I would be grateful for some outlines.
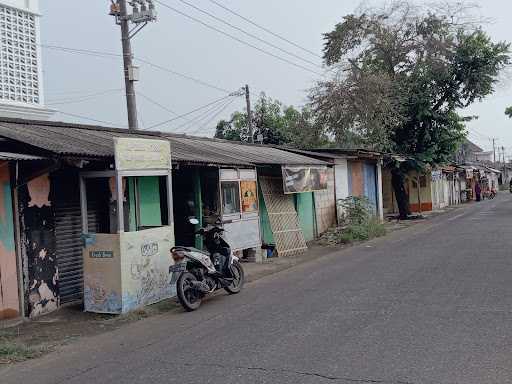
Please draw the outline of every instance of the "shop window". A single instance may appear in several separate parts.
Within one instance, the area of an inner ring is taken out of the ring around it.
[[[238,181],[227,181],[225,182],[221,182],[221,187],[222,201],[223,211],[224,215],[240,214],[240,190]]]

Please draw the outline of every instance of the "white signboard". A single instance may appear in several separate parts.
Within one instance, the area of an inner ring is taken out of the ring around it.
[[[116,169],[119,171],[142,170],[167,170],[171,169],[171,153],[170,142],[166,140],[131,138],[114,138],[115,150],[115,159]]]

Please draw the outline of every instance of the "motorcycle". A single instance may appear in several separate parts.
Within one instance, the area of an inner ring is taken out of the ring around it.
[[[186,311],[193,311],[199,308],[203,299],[207,296],[220,289],[224,289],[230,294],[236,294],[241,291],[244,283],[244,272],[238,258],[234,256],[229,245],[223,237],[224,231],[221,220],[217,220],[216,225],[209,225],[205,228],[201,228],[196,234],[203,236],[207,252],[191,247],[176,246],[171,249],[171,255],[175,263],[168,269],[171,276],[171,284],[176,284],[177,296],[179,301]],[[190,218],[189,222],[194,225],[200,224],[196,218]]]

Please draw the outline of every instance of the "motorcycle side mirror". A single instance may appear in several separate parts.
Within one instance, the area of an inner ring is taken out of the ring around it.
[[[194,225],[198,225],[199,224],[199,220],[197,218],[193,217],[192,217],[190,218],[189,219],[189,223]]]

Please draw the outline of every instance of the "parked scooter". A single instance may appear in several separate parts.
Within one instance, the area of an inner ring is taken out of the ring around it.
[[[205,241],[206,252],[194,248],[177,246],[171,249],[171,254],[175,264],[169,268],[169,273],[172,274],[171,284],[176,283],[177,295],[179,301],[186,311],[193,311],[199,308],[203,299],[208,295],[219,289],[224,288],[229,294],[236,294],[240,292],[244,283],[244,272],[238,258],[234,256],[229,245],[223,237],[222,221],[218,220],[214,225],[210,225],[197,231],[196,234],[202,235]],[[194,225],[200,224],[196,218],[190,218],[189,222]]]

